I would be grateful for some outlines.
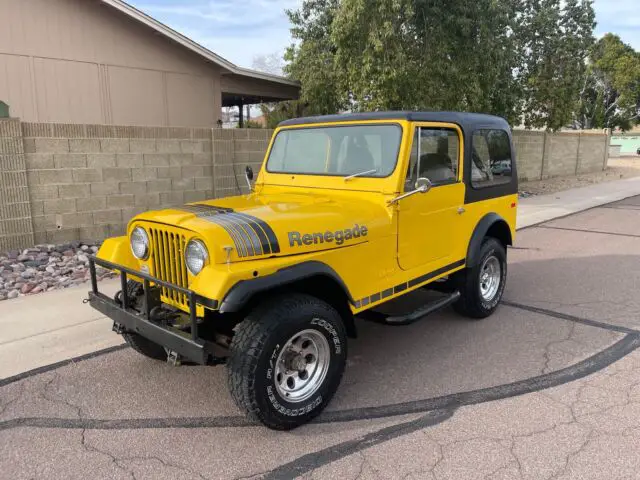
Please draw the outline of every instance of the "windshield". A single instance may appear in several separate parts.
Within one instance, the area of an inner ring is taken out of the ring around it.
[[[346,126],[337,125],[329,127],[290,129],[280,131],[275,138],[267,163],[267,171],[271,173],[288,173],[320,175],[347,176],[357,174],[361,177],[387,177],[393,172],[397,161],[402,132],[400,125],[368,125]]]

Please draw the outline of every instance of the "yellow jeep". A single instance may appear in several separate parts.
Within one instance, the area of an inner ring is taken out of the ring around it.
[[[474,318],[484,318],[494,312],[504,292],[507,271],[506,250],[516,235],[517,177],[510,128],[504,119],[482,114],[435,112],[378,112],[304,118],[285,121],[277,127],[254,185],[252,169],[246,168],[246,178],[252,193],[141,213],[130,221],[127,236],[107,239],[90,263],[92,278],[91,305],[114,320],[114,327],[135,351],[152,358],[208,364],[226,363],[229,389],[237,405],[253,419],[275,429],[291,429],[310,420],[322,411],[337,389],[345,367],[348,336],[355,338],[358,319],[369,316],[391,325],[406,325],[450,304],[459,313]],[[422,287],[438,291],[432,302],[404,315],[387,316],[376,310],[382,304]],[[122,290],[112,299],[98,291],[95,271],[97,265],[120,272]]]

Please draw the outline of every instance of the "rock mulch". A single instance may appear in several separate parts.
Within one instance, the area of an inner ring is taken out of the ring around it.
[[[39,245],[23,250],[13,250],[0,254],[0,301],[75,286],[89,281],[89,261],[88,256],[97,252],[100,245],[89,245],[75,242],[59,245]],[[116,276],[113,272],[97,267],[97,276],[99,280]]]
[[[528,198],[537,195],[536,193],[525,190],[520,190],[518,194],[519,196],[519,198]]]

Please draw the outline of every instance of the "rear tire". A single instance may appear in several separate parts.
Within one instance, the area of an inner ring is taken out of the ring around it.
[[[237,406],[246,413],[249,418],[275,430],[288,430],[308,422],[320,413],[328,404],[338,387],[345,369],[347,350],[345,329],[341,317],[333,307],[314,297],[304,294],[291,294],[276,297],[261,304],[236,326],[227,364],[229,390]]]
[[[467,317],[478,319],[486,318],[495,311],[502,297],[506,283],[507,273],[507,257],[504,245],[493,237],[487,237],[482,243],[476,265],[467,268],[456,275],[456,282],[461,295],[460,299],[453,305],[455,311]]]

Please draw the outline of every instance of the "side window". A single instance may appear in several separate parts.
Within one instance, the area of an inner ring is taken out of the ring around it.
[[[405,183],[405,191],[413,191],[416,180],[421,177],[428,178],[434,186],[452,183],[456,182],[458,177],[459,147],[459,137],[457,131],[447,128],[425,127],[417,127],[415,130],[410,160]]]
[[[482,188],[504,184],[511,182],[512,173],[511,150],[508,133],[503,130],[479,130],[474,132],[473,136],[471,170],[471,183],[474,188]]]

